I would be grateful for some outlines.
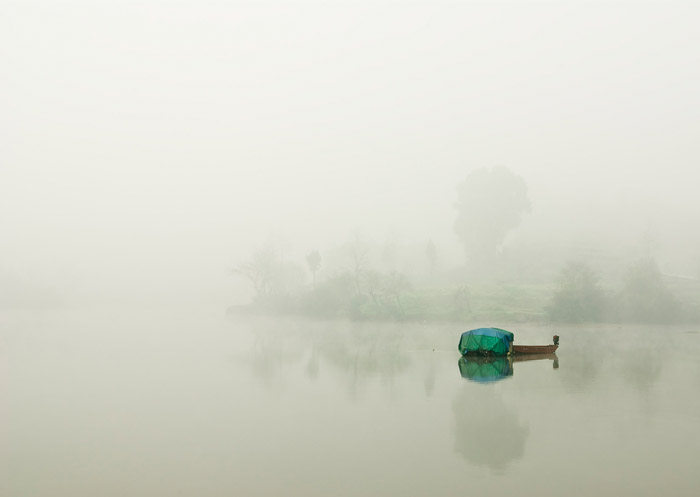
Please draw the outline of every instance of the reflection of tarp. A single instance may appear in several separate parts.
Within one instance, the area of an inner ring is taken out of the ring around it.
[[[458,348],[462,355],[469,354],[478,354],[500,356],[506,355],[515,336],[511,332],[497,328],[479,328],[465,332],[461,335]]]
[[[478,382],[491,382],[500,380],[513,375],[513,370],[511,362],[506,357],[496,357],[492,358],[463,356],[458,362],[461,376],[470,380]]]

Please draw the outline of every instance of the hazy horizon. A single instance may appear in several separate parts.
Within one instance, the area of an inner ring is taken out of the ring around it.
[[[248,292],[230,269],[271,238],[301,263],[309,249],[329,250],[358,236],[377,245],[389,239],[408,245],[434,241],[451,264],[460,264],[461,246],[453,230],[457,184],[475,169],[503,165],[525,180],[533,209],[508,239],[527,246],[587,243],[625,253],[646,235],[658,241],[658,259],[667,272],[695,275],[700,250],[698,180],[700,97],[696,88],[700,58],[697,7],[689,3],[655,4],[586,2],[438,3],[278,2],[225,4],[184,2],[64,3],[8,2],[0,19],[3,143],[0,152],[0,273],[30,286],[54,289],[71,301],[189,299],[232,301]]]

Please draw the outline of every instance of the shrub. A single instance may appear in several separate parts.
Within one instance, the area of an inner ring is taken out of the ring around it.
[[[680,303],[663,282],[662,276],[655,261],[651,259],[645,259],[638,262],[629,268],[625,276],[622,289],[618,295],[618,303],[621,316],[624,320],[635,322],[646,322],[653,323],[674,322],[679,320],[681,316],[681,307]]]
[[[554,321],[565,322],[583,322],[600,321],[603,317],[607,306],[605,293],[599,284],[598,277],[590,267],[583,263],[569,262],[562,270],[559,276],[557,289],[548,308],[550,319]]]
[[[309,315],[329,317],[349,312],[355,293],[354,278],[348,273],[341,273],[330,278],[320,283],[310,292],[304,296],[302,303],[302,311]]]

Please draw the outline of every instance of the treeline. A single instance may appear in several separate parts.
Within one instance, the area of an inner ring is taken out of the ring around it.
[[[583,322],[603,322],[669,323],[700,320],[700,314],[696,299],[683,303],[665,282],[656,262],[649,257],[638,261],[627,268],[618,289],[605,288],[600,282],[600,278],[588,264],[571,262],[560,272],[555,292],[547,309],[549,318],[553,321],[578,323]],[[700,288],[700,282],[694,282],[695,292]]]
[[[270,313],[292,313],[323,317],[346,317],[370,319],[393,318],[402,319],[407,317],[413,301],[409,296],[414,288],[407,275],[397,270],[379,271],[371,267],[367,248],[356,240],[348,244],[343,250],[345,261],[340,267],[330,271],[324,279],[317,276],[324,262],[318,250],[313,250],[306,255],[305,260],[312,280],[310,285],[303,266],[295,262],[282,259],[270,245],[255,252],[249,260],[235,268],[234,272],[250,281],[256,293],[248,311]],[[409,303],[403,302],[408,297]]]
[[[236,267],[235,272],[251,281],[256,295],[247,312],[291,313],[323,317],[348,317],[356,319],[546,321],[579,323],[584,322],[625,322],[668,323],[700,320],[700,278],[685,278],[685,285],[664,276],[653,258],[640,259],[627,267],[607,248],[602,250],[606,264],[603,268],[603,278],[586,262],[564,262],[563,254],[582,255],[584,260],[596,262],[594,254],[547,248],[551,242],[528,247],[507,245],[507,235],[520,225],[522,218],[532,210],[525,181],[504,167],[478,168],[457,185],[454,232],[462,247],[466,263],[458,267],[443,256],[431,240],[421,246],[401,246],[394,240],[373,248],[371,260],[369,247],[357,239],[322,255],[318,250],[309,251],[302,263],[291,261],[269,247],[256,251],[250,259]],[[647,245],[645,254],[653,253]]]
[[[323,318],[346,318],[362,320],[414,320],[433,321],[464,320],[545,321],[575,323],[606,322],[666,323],[700,321],[699,299],[700,281],[690,281],[683,292],[670,288],[653,258],[641,259],[625,269],[619,281],[610,280],[603,284],[599,275],[585,262],[570,262],[562,268],[555,281],[534,283],[481,281],[470,284],[467,277],[456,277],[456,282],[436,285],[438,278],[416,281],[404,273],[396,270],[379,271],[370,264],[367,250],[355,243],[347,246],[345,267],[317,277],[324,260],[316,249],[306,256],[307,269],[298,263],[280,258],[271,248],[257,251],[250,260],[236,268],[236,273],[247,278],[253,285],[255,295],[250,305],[243,308],[246,312],[272,314],[292,314]]]

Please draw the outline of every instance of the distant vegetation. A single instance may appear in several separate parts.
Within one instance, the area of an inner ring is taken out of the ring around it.
[[[561,271],[553,297],[548,309],[550,320],[562,322],[593,322],[603,320],[609,305],[609,299],[599,283],[599,278],[589,266],[583,263],[569,262]]]
[[[684,317],[682,307],[679,301],[664,282],[656,262],[652,259],[645,259],[638,262],[628,269],[625,275],[622,288],[617,298],[617,306],[623,321],[661,323],[680,320]]]
[[[617,322],[652,323],[669,323],[687,321],[698,321],[697,302],[700,295],[700,282],[689,282],[682,293],[686,297],[683,302],[667,283],[652,259],[642,259],[625,270],[621,281],[607,287],[602,284],[599,275],[588,265],[581,262],[568,262],[552,282],[482,281],[471,285],[467,283],[430,284],[431,280],[417,286],[407,274],[395,270],[381,271],[372,268],[367,258],[351,250],[348,254],[348,268],[316,280],[314,274],[317,264],[309,264],[307,275],[300,264],[279,261],[273,256],[274,252],[267,248],[254,255],[251,260],[237,268],[236,272],[251,282],[257,294],[246,310],[253,313],[294,314],[325,318],[440,321],[493,320],[516,322],[538,322],[549,321],[567,323]]]
[[[290,260],[272,245],[263,245],[233,271],[249,281],[254,292],[253,302],[242,310],[254,313],[294,314],[325,318],[348,318],[362,320],[480,321],[588,323],[601,322],[668,323],[688,321],[700,322],[700,278],[664,276],[652,256],[643,257],[628,265],[611,262],[614,258],[598,253],[596,265],[584,260],[568,261],[556,252],[552,258],[536,251],[527,252],[525,263],[520,262],[518,250],[504,245],[508,233],[520,224],[522,216],[531,209],[525,182],[505,168],[478,169],[458,185],[457,193],[455,233],[464,246],[466,258],[464,265],[450,268],[442,257],[440,247],[431,240],[409,247],[391,239],[382,245],[367,243],[356,236],[344,245],[323,251],[313,247],[300,261]]]
[[[686,309],[665,283],[657,264],[653,259],[646,258],[636,262],[625,271],[621,287],[615,292],[604,290],[601,286],[597,275],[587,264],[570,262],[560,273],[558,284],[549,307],[549,316],[553,321],[566,322],[591,322],[602,321],[648,323],[671,323],[687,320],[692,317],[691,309]]]
[[[289,261],[283,262],[269,246],[260,250],[234,271],[251,282],[255,295],[246,311],[276,314],[296,314],[326,318],[441,321],[496,320],[515,322],[549,321],[567,323],[620,322],[647,323],[668,323],[700,320],[697,304],[700,293],[700,281],[686,281],[684,285],[669,285],[653,259],[641,259],[624,270],[621,281],[602,284],[599,276],[588,264],[581,262],[567,262],[552,281],[488,281],[484,279],[469,284],[469,278],[457,272],[452,281],[436,285],[437,278],[427,277],[416,283],[405,273],[394,270],[380,271],[371,266],[368,249],[358,250],[357,242],[346,245],[346,269],[337,271],[323,278],[316,278],[321,258],[320,254],[307,259],[307,271],[299,264]],[[426,263],[428,273],[432,264],[429,259]]]

